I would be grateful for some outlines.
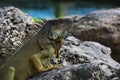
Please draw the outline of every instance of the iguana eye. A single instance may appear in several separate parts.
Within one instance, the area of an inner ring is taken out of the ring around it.
[[[52,39],[55,40],[58,38],[58,33],[56,32],[52,34]]]

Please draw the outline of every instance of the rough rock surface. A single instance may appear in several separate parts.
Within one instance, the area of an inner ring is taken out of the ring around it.
[[[6,55],[10,55],[18,48],[19,44],[21,44],[20,40],[21,41],[23,41],[24,39],[31,38],[29,37],[33,34],[31,34],[34,28],[32,27],[34,26],[28,26],[28,24],[32,24],[34,22],[32,18],[32,17],[25,13],[24,13],[17,8],[13,7],[3,7],[5,8],[0,8],[0,64],[1,64],[3,59],[6,60],[4,59],[8,56]]]
[[[119,76],[120,74],[116,73],[118,72],[120,68],[120,64],[113,60],[110,56],[111,51],[110,48],[104,46],[98,43],[89,41],[85,41],[83,42],[71,36],[67,38],[61,50],[61,58],[63,66],[63,67],[57,70],[54,70],[56,69],[47,72],[41,73],[37,76],[30,79],[29,80],[61,80],[119,80],[120,78]]]
[[[120,78],[120,64],[113,60],[110,55],[111,53],[111,52],[110,48],[104,46],[98,43],[94,42],[86,41],[84,42],[77,39],[73,37],[68,37],[70,38],[67,38],[64,45],[61,50],[61,61],[60,61],[63,65],[64,66],[59,69],[55,70],[55,69],[42,73],[39,74],[39,75],[29,79],[30,80],[119,80]],[[28,14],[24,13],[17,8],[11,7],[3,7],[5,8],[0,8],[0,64],[2,63],[1,60],[1,59],[3,60],[5,55],[3,54],[10,54],[15,51],[18,47],[18,45],[20,42],[29,38],[32,36],[35,29],[34,25],[31,24],[35,21],[33,21],[32,16],[31,18]],[[73,18],[75,30],[82,18],[77,16],[76,16],[72,16],[71,20]],[[52,62],[56,63],[58,62],[54,60]],[[30,24],[33,26],[28,25]],[[81,26],[80,28],[82,28]]]
[[[116,8],[118,9],[114,9],[106,10],[96,11],[84,16],[85,17],[79,18],[79,16],[76,16],[72,17],[74,16],[70,17],[73,19],[74,23],[73,25],[74,25],[72,29],[74,30],[72,32],[74,36],[82,40],[86,40],[99,42],[111,48],[112,50],[112,56],[116,61],[120,62],[120,8]]]

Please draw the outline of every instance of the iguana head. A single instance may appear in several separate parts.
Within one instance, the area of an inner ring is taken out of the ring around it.
[[[55,52],[56,58],[59,58],[60,53],[59,52],[60,48],[61,48],[63,41],[63,39],[67,37],[68,33],[69,32],[72,25],[72,20],[67,18],[63,19],[49,20],[48,22],[48,26],[50,26],[49,37],[48,35],[49,39],[51,39],[53,41],[53,45],[55,49]]]

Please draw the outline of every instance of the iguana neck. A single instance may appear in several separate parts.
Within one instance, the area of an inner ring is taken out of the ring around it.
[[[47,24],[46,25],[45,24],[39,33],[39,34],[43,36],[44,34],[45,38],[47,36],[48,38],[50,31],[51,33],[51,26]]]

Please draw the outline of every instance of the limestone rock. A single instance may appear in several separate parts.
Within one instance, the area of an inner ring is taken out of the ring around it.
[[[29,26],[29,24],[32,24],[34,22],[32,17],[27,14],[28,13],[23,13],[22,11],[17,8],[9,6],[9,7],[0,8],[0,64],[3,62],[1,61],[6,59],[4,59],[7,55],[11,55],[18,47],[20,43],[21,44],[20,40],[21,41],[22,41],[26,39],[29,39],[32,34],[32,32],[34,29],[34,28],[32,29],[30,28],[34,26]]]
[[[63,66],[62,68],[58,69],[55,70],[55,69],[45,72],[41,73],[37,76],[34,77],[28,80],[30,80],[63,80],[119,80],[120,78],[118,73],[120,68],[120,64],[113,60],[110,56],[111,51],[110,48],[104,46],[96,42],[86,41],[81,41],[71,36],[67,38],[61,50],[61,59]]]
[[[104,45],[109,46],[112,50],[112,57],[119,62],[120,62],[120,8],[115,9],[105,10],[97,11],[93,12],[86,15],[80,19],[76,21],[76,19],[74,18],[72,18],[74,23],[73,24],[72,30],[73,30],[72,32],[74,36],[82,40],[93,41],[99,42]]]

